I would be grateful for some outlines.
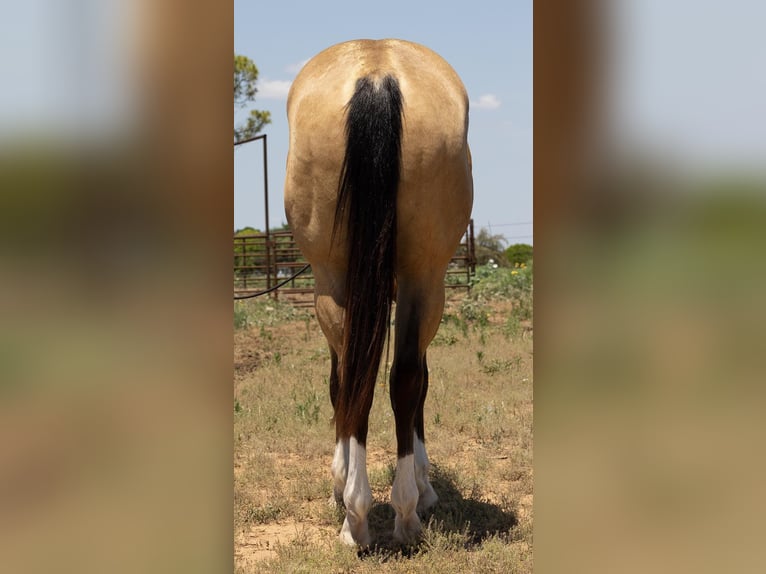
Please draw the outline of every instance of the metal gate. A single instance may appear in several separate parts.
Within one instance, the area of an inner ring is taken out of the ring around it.
[[[281,281],[292,276],[307,263],[297,247],[291,230],[287,228],[282,230],[237,236],[234,237],[234,296],[240,296],[252,294],[269,289]],[[473,220],[471,220],[462,240],[449,264],[445,279],[445,287],[469,289],[475,270],[476,263]],[[310,271],[296,277],[270,294],[274,298],[286,298],[297,304],[313,305],[314,278]]]

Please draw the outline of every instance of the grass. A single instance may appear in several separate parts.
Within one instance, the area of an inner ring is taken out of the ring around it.
[[[515,291],[505,269],[482,276],[468,296],[461,295],[448,302],[440,329],[429,351],[430,385],[426,409],[426,439],[432,464],[431,479],[440,500],[425,520],[421,543],[402,549],[392,539],[394,513],[389,503],[396,451],[393,417],[388,397],[388,382],[381,372],[371,415],[368,442],[368,470],[374,501],[368,520],[376,547],[362,556],[336,542],[344,513],[326,504],[332,492],[329,468],[335,444],[328,388],[329,356],[325,341],[311,311],[268,300],[245,301],[234,307],[243,319],[235,332],[234,429],[235,453],[234,493],[235,557],[237,572],[520,572],[532,572],[532,342],[528,327],[511,332],[507,324],[525,291]]]

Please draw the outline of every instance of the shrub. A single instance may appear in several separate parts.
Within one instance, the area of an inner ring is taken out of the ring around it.
[[[520,332],[520,321],[532,320],[533,268],[531,262],[518,264],[511,268],[502,268],[491,261],[486,265],[478,268],[472,282],[471,291],[461,304],[460,309],[460,318],[464,321],[484,326],[488,323],[489,301],[508,300],[513,301],[513,308],[505,329],[507,334],[515,336]]]
[[[531,263],[533,256],[533,249],[532,245],[521,243],[520,243],[509,246],[505,251],[506,258],[512,266],[519,266],[523,264],[529,265]]]

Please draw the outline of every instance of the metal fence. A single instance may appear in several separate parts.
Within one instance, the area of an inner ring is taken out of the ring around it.
[[[234,236],[234,296],[240,296],[253,294],[268,289],[292,275],[305,266],[306,262],[296,244],[291,230],[287,229],[272,232]],[[475,272],[476,263],[473,220],[471,220],[462,240],[450,262],[445,278],[445,288],[470,288],[471,280]],[[313,305],[314,278],[310,270],[299,275],[269,295],[275,298],[285,297],[297,304]]]

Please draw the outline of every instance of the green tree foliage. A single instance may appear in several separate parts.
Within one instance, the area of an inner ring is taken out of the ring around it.
[[[234,245],[234,264],[235,268],[246,266],[265,265],[265,246],[263,241],[256,242],[251,240],[247,240],[239,241],[235,240]],[[262,232],[252,227],[246,227],[234,232],[234,238],[240,238],[260,234]],[[237,276],[244,277],[254,274],[254,269],[236,269]]]
[[[234,54],[234,79],[233,83],[234,95],[234,104],[235,110],[244,108],[254,101],[257,93],[256,83],[258,78],[258,69],[252,60],[245,56]],[[252,137],[259,133],[263,127],[271,122],[270,111],[251,110],[244,124],[234,128],[234,141],[238,142]]]
[[[510,245],[505,251],[505,254],[508,261],[511,265],[518,266],[522,264],[527,264],[533,259],[533,249],[532,245],[521,243]]]
[[[278,235],[272,239],[273,241],[277,255],[275,257],[277,263],[292,263],[299,260],[303,260],[303,256],[298,252],[293,239],[291,235],[287,236]],[[272,234],[282,232],[289,231],[290,227],[287,223],[283,223],[281,227],[271,228],[270,231]]]
[[[267,260],[264,234],[258,229],[248,226],[234,232],[234,264],[237,277],[247,277],[265,273]],[[279,233],[290,230],[288,223],[279,227],[273,227],[270,231],[270,239],[271,247],[269,263],[274,274],[275,267],[282,263],[292,263],[305,261],[295,245],[291,235],[284,235]],[[260,269],[243,268],[259,265]],[[259,235],[257,240],[248,236]],[[291,271],[292,266],[286,268]]]

